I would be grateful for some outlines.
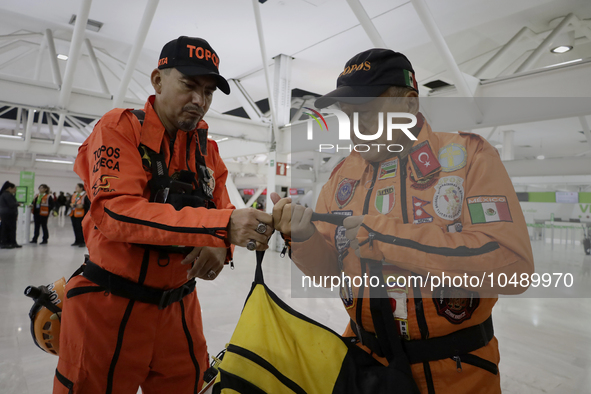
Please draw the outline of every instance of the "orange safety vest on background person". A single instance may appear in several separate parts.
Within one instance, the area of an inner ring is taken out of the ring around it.
[[[49,200],[50,194],[46,193],[41,196],[41,200],[39,204],[39,215],[42,216],[48,216],[49,214]],[[40,195],[36,195],[35,198],[35,206],[40,196]]]
[[[73,205],[73,209],[70,213],[70,216],[72,216],[76,218],[82,218],[85,216],[85,212],[84,207],[79,208],[77,207],[79,204],[83,204],[83,201],[86,194],[87,193],[83,192],[79,194],[73,194],[71,200],[71,204]]]
[[[367,162],[355,151],[336,167],[319,195],[316,212],[351,216],[366,215],[357,237],[362,258],[383,262],[383,278],[414,275],[461,275],[485,271],[494,275],[503,271],[533,272],[533,259],[528,233],[522,211],[512,184],[496,150],[479,135],[468,133],[434,133],[426,122],[419,122],[417,139],[405,159],[391,158],[378,163]],[[491,294],[479,299],[479,293],[457,287],[422,288],[407,286],[387,288],[398,334],[406,342],[442,337],[469,327],[487,324],[497,297]],[[468,355],[411,364],[413,376],[422,393],[500,393],[499,360],[498,344],[491,331],[489,343]],[[292,242],[292,259],[305,274],[311,276],[337,275],[360,276],[369,272],[349,246],[344,227],[316,221],[317,232],[305,242]],[[361,287],[345,286],[341,288],[342,301],[355,327],[374,334],[367,287],[362,302],[358,295]],[[355,336],[350,323],[344,336]]]
[[[231,249],[227,241],[227,229],[233,209],[225,185],[228,172],[219,154],[217,144],[207,137],[207,125],[203,120],[190,132],[178,131],[173,144],[153,107],[155,96],[150,96],[144,107],[145,117],[142,125],[130,110],[114,109],[103,116],[79,150],[74,169],[83,181],[91,203],[89,214],[85,216],[82,223],[90,261],[101,268],[144,287],[165,290],[178,288],[187,282],[188,265],[180,265],[185,255],[148,249],[140,245],[183,246],[205,246],[228,248],[227,260],[231,258]],[[70,388],[75,392],[136,392],[140,383],[145,393],[170,392],[199,392],[203,379],[203,373],[208,367],[208,356],[203,334],[199,302],[196,290],[162,309],[155,305],[94,291],[98,285],[79,274],[68,282],[62,317],[60,341],[60,357],[54,382],[54,393],[67,393]],[[169,174],[173,179],[182,171],[196,172],[196,148],[201,152],[211,179],[207,186],[211,189],[216,209],[186,207],[178,211],[170,204],[150,202],[151,159],[139,145],[164,154]]]

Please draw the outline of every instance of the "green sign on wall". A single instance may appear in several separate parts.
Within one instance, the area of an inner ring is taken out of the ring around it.
[[[33,201],[35,189],[34,190],[35,176],[35,172],[29,171],[20,171],[20,182],[19,186],[25,186],[27,189],[26,202],[25,206],[30,205]]]

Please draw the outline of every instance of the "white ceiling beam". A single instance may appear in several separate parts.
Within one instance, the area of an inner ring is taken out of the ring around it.
[[[266,165],[264,164],[242,163],[226,161],[225,164],[227,168],[230,173],[239,174],[239,173],[260,175],[261,176],[266,176],[267,170]]]
[[[144,11],[133,46],[128,59],[123,77],[118,90],[114,97],[113,104],[113,108],[117,108],[121,107],[124,101],[128,86],[140,55],[141,51],[143,48],[147,34],[153,19],[159,0],[149,0]]]
[[[537,176],[555,176],[578,175],[591,175],[591,157],[566,157],[564,158],[538,160],[515,160],[503,162],[508,173],[512,177]]]
[[[58,62],[56,49],[52,31],[50,29],[46,29],[45,34],[46,42],[47,40],[49,58],[50,62],[50,66],[52,70],[52,74],[53,80],[55,85],[59,87],[62,85],[62,80],[61,73]]]
[[[20,40],[30,38],[37,38],[43,35],[40,33],[18,33],[16,34],[0,35],[0,40]]]
[[[23,139],[7,138],[0,135],[0,143],[3,150],[12,151],[24,151],[46,155],[55,155],[52,141],[31,139],[30,145],[29,149],[25,149],[25,144]],[[76,157],[79,145],[67,144],[62,142],[58,150],[57,155],[64,156],[69,156]]]
[[[366,11],[359,1],[360,0],[347,0],[348,4],[360,23],[374,47],[379,48],[388,48],[385,43]]]
[[[108,87],[105,80],[92,45],[89,39],[87,37],[85,40],[85,44],[92,66],[102,90],[106,94],[110,94]]]
[[[39,80],[40,76],[41,69],[43,57],[44,52],[47,45],[47,36],[48,35],[44,34],[41,40],[38,50],[38,56],[37,54],[35,69],[33,79],[38,80]]]
[[[263,115],[261,111],[254,101],[242,85],[239,80],[233,79],[228,79],[228,83],[229,83],[231,87],[232,95],[238,99],[241,105],[251,120],[262,122],[263,120]]]
[[[510,50],[525,36],[532,33],[530,29],[526,26],[525,26],[517,33],[504,45],[482,66],[478,69],[474,75],[474,77],[479,78],[500,58],[504,55]]]
[[[431,39],[440,55],[443,59],[446,65],[448,70],[451,74],[454,84],[461,96],[467,98],[466,104],[469,106],[471,114],[476,124],[481,123],[483,116],[482,111],[471,98],[473,98],[479,85],[479,79],[461,72],[458,65],[434,19],[429,8],[424,0],[410,0]]]
[[[558,25],[546,38],[532,53],[517,69],[516,72],[517,73],[530,70],[550,46],[556,37],[570,24],[577,18],[570,12]]]
[[[229,140],[219,145],[220,156],[224,159],[229,158],[237,157],[260,154],[269,152],[269,148],[268,143],[257,142],[234,139],[235,140]]]

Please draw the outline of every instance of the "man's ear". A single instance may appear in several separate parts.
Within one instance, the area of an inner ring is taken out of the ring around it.
[[[406,100],[404,100],[407,107],[407,113],[411,113],[416,115],[419,111],[419,100],[417,92],[413,90],[409,90],[405,95]]]
[[[151,83],[157,94],[160,94],[162,90],[162,77],[163,77],[161,72],[162,71],[157,68],[152,71],[151,76]]]

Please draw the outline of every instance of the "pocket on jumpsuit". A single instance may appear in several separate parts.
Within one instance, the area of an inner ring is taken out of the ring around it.
[[[73,394],[78,392],[77,383],[84,380],[85,372],[77,366],[64,361],[60,360],[55,372],[54,387],[53,394]]]

